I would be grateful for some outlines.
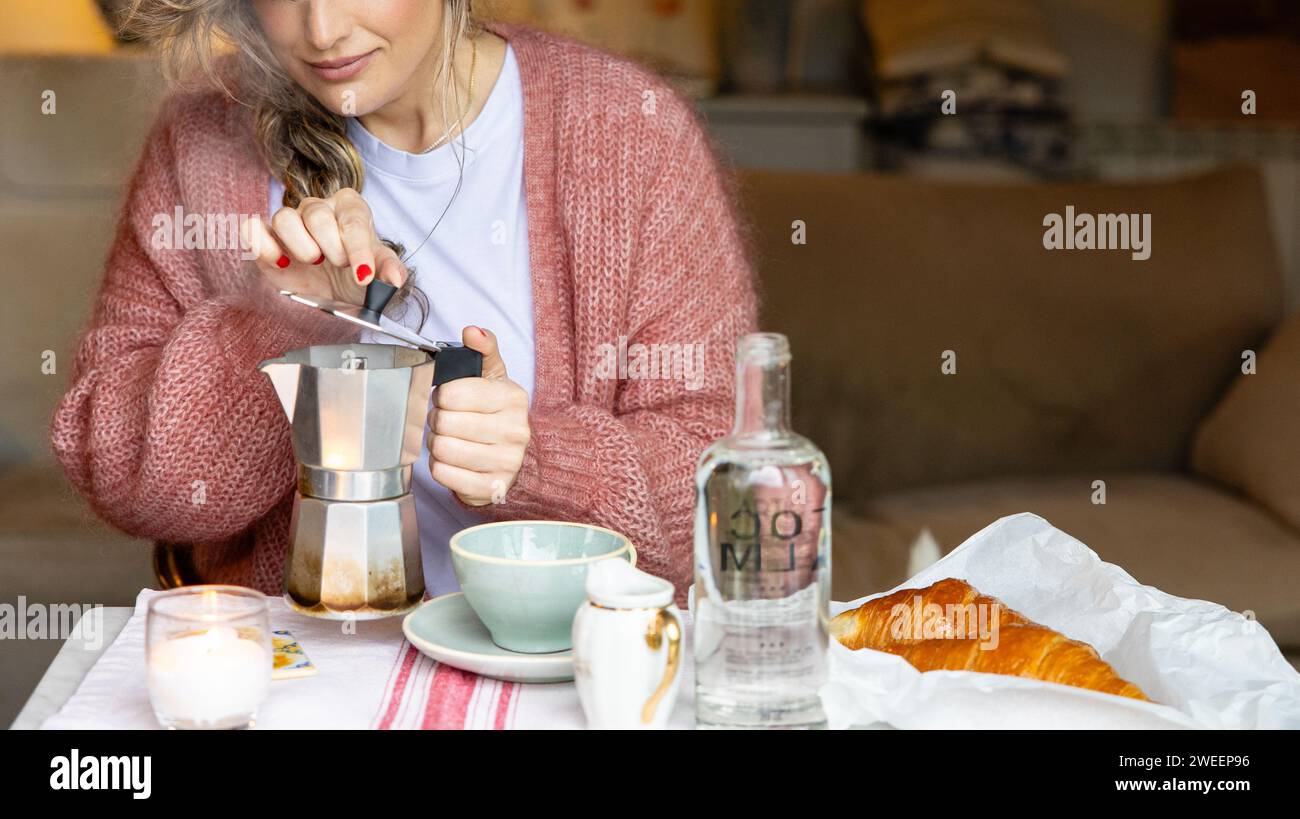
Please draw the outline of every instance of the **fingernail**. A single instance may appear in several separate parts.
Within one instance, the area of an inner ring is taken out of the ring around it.
[[[371,275],[372,271],[371,267],[366,264],[362,264],[357,269],[356,273],[358,282],[363,282]]]
[[[281,269],[287,268],[291,265],[291,261],[289,257],[282,255],[277,262],[277,267]]]
[[[326,257],[322,254],[312,265],[318,266],[322,264]]]

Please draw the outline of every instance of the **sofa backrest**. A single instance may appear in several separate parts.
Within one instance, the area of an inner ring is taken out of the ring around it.
[[[834,469],[837,494],[851,498],[893,489],[999,476],[1126,469],[1182,470],[1194,429],[1240,370],[1243,351],[1257,346],[1282,316],[1283,286],[1260,179],[1248,169],[1229,169],[1186,180],[1132,185],[993,185],[943,184],[896,177],[747,173],[740,186],[759,276],[764,329],[787,333],[794,347],[795,424],[826,450]],[[1136,262],[1129,251],[1045,249],[1045,216],[1065,213],[1068,205],[1078,214],[1150,214],[1150,259]],[[955,356],[955,375],[942,370],[948,351]],[[796,242],[799,224],[806,230],[805,244]]]

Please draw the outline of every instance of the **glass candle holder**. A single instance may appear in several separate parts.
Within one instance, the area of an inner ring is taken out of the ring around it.
[[[257,591],[229,586],[199,586],[178,589],[158,595],[149,602],[146,619],[147,680],[150,700],[157,719],[164,728],[198,730],[244,729],[252,727],[269,689],[272,670],[272,639],[267,598]]]

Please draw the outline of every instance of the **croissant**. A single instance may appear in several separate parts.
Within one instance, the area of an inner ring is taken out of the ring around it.
[[[920,671],[961,670],[1025,677],[1149,701],[1139,688],[1123,679],[1086,643],[1072,640],[1013,611],[996,598],[984,596],[963,580],[945,579],[921,590],[907,589],[868,602],[831,620],[831,634],[851,651],[869,648],[899,655]]]

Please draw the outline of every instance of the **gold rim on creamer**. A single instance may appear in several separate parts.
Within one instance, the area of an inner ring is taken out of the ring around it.
[[[630,539],[626,535],[607,528],[587,524],[552,521],[505,521],[472,527],[453,535],[449,542],[449,547],[451,551],[467,559],[487,563],[506,565],[562,566],[569,565],[578,565],[616,557],[627,551],[631,558],[630,564],[635,568],[638,558],[638,554]],[[576,558],[569,558],[553,560],[533,560],[482,555],[467,551],[458,544],[461,537],[469,533],[505,526],[530,526],[549,527],[566,526],[606,533],[622,541],[622,546],[605,554]]]

